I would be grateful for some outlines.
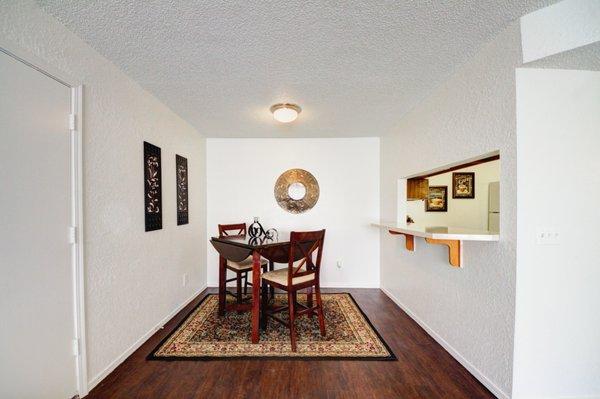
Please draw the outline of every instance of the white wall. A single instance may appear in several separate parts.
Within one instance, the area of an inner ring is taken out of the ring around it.
[[[523,61],[529,62],[596,42],[600,40],[600,0],[565,0],[526,15],[521,18]]]
[[[450,79],[400,121],[394,133],[381,139],[381,211],[383,220],[396,220],[398,199],[397,188],[399,178],[454,162],[499,150],[502,162],[500,199],[502,206],[500,222],[501,238],[499,242],[466,242],[464,246],[465,267],[459,270],[448,266],[447,249],[441,246],[428,245],[418,238],[415,252],[405,251],[403,239],[381,231],[381,287],[422,325],[497,396],[508,397],[511,391],[516,250],[516,160],[515,111],[515,67],[519,65],[521,52],[519,26],[515,23],[497,37],[457,71]]]
[[[217,236],[217,224],[222,223],[250,222],[257,215],[265,228],[275,228],[281,231],[327,229],[324,249],[321,280],[323,286],[338,287],[379,287],[379,231],[369,226],[371,222],[379,220],[379,138],[374,138],[334,139],[207,139],[207,236]],[[312,173],[319,183],[320,196],[316,206],[304,214],[291,214],[279,207],[273,195],[274,184],[280,174],[291,168],[302,168]],[[218,284],[218,258],[215,250],[210,247],[207,254],[208,282],[211,287]],[[335,267],[338,259],[343,261],[342,270]]]
[[[416,224],[428,226],[446,226],[472,228],[478,230],[488,230],[488,189],[489,183],[499,181],[500,177],[500,161],[498,160],[434,176],[428,178],[429,186],[448,186],[448,212],[425,212],[425,201],[407,201],[406,212],[412,217]],[[475,172],[475,199],[452,199],[452,174],[459,172]]]
[[[122,355],[146,336],[163,319],[205,285],[206,277],[203,262],[206,258],[204,139],[194,129],[130,79],[125,74],[28,0],[1,2],[0,11],[0,46],[23,50],[84,84],[84,178],[85,266],[87,329],[88,378],[95,384],[123,359]],[[142,153],[144,139],[162,148],[163,172],[163,230],[144,233]],[[188,158],[189,176],[190,224],[176,227],[175,195],[175,152]],[[182,288],[182,276],[186,272],[189,277],[189,286]]]
[[[600,248],[597,233],[600,217],[597,205],[600,194],[600,156],[600,72],[541,69],[518,69],[517,74],[517,118],[519,174],[518,179],[518,232],[514,383],[514,398],[600,397]],[[559,233],[559,245],[537,245],[537,233],[548,230]]]

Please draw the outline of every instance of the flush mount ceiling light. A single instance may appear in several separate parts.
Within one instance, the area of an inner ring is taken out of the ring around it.
[[[274,119],[282,123],[289,123],[297,119],[298,115],[301,111],[301,107],[295,104],[285,103],[279,103],[271,106],[270,110],[273,114]]]

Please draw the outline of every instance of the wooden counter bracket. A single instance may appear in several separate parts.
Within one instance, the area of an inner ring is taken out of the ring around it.
[[[425,238],[426,242],[430,244],[434,244],[445,245],[449,248],[449,262],[451,266],[458,267],[462,267],[462,242],[459,240],[434,239],[431,238]]]
[[[414,251],[415,246],[414,241],[414,235],[411,235],[403,233],[390,230],[389,229],[389,233],[395,235],[404,235],[405,237],[405,245],[406,249],[410,251]]]

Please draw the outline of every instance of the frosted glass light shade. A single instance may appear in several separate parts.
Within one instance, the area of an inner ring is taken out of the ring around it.
[[[292,104],[276,104],[271,107],[271,111],[275,120],[282,123],[289,123],[297,119],[298,115],[301,111],[301,109],[298,105]]]

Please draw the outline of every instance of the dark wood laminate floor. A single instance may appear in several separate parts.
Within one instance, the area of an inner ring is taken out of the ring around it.
[[[87,398],[256,398],[491,398],[495,397],[379,289],[329,289],[325,292],[350,292],[396,355],[399,361],[227,360],[199,361],[146,361],[146,357],[155,347],[190,311],[206,294],[217,292],[208,288],[135,352],[113,372],[91,391]]]

